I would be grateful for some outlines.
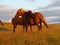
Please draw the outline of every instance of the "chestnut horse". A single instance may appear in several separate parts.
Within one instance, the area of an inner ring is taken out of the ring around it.
[[[44,23],[47,28],[48,28],[48,26],[42,14],[37,12],[34,13],[34,15],[31,11],[27,11],[27,12],[22,9],[19,9],[16,14],[14,18],[12,19],[13,29],[15,33],[15,29],[17,25],[23,25],[23,32],[25,28],[27,33],[28,24],[29,26],[30,24],[30,28],[32,32],[32,25],[37,25],[38,26],[38,30],[42,29],[42,21]]]
[[[18,11],[14,18],[12,18],[13,29],[15,33],[15,29],[17,25],[23,25],[23,32],[25,28],[26,30],[27,33],[27,29],[30,22],[29,23],[30,17],[34,18],[33,13],[30,11],[24,12],[24,14],[19,11],[22,11],[23,12],[21,9],[19,10]]]
[[[38,12],[35,12],[34,14],[35,18],[33,19],[34,18],[30,18],[30,27],[32,31],[32,25],[37,25],[38,26],[38,30],[42,30],[42,23],[48,28],[49,28],[47,23],[45,19],[44,18],[43,14]]]
[[[0,24],[3,25],[2,21],[0,19]]]

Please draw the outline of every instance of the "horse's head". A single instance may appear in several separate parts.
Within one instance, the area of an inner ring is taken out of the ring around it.
[[[27,12],[27,15],[33,18],[35,17],[31,11],[31,10]]]

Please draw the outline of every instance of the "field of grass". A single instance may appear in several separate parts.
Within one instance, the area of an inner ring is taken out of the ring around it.
[[[33,31],[31,33],[30,28],[28,28],[28,32],[23,32],[23,29],[21,25],[18,25],[16,29],[16,32],[13,32],[13,27],[11,23],[4,23],[3,27],[1,24],[0,27],[0,45],[60,45],[60,24],[49,24],[49,27],[51,28],[47,29],[43,24],[43,29],[40,31],[39,32],[36,26],[33,26]]]

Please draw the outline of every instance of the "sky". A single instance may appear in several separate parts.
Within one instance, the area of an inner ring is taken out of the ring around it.
[[[53,21],[53,24],[55,22],[59,22],[60,24],[60,17],[59,19],[60,15],[60,0],[0,0],[0,20],[4,21],[5,23],[6,21],[10,22],[13,17],[14,17],[16,13],[19,8],[22,8],[27,10],[27,9],[32,11],[36,11],[36,10],[43,13],[44,16],[48,18],[45,18],[48,20],[46,21],[50,21],[48,22]],[[50,18],[49,19],[49,17],[50,17]]]
[[[54,3],[54,0],[0,0],[0,5],[7,5],[11,7],[12,8],[21,8],[33,10],[39,7],[43,8],[44,7],[45,7],[50,4]]]

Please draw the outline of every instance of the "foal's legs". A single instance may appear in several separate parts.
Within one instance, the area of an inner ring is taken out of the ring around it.
[[[15,33],[15,29],[17,25],[13,25],[13,30]]]

